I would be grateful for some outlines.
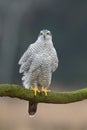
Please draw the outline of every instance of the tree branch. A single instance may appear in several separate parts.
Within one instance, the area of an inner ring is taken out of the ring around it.
[[[41,103],[50,103],[59,104],[63,104],[75,102],[85,100],[83,99],[87,99],[87,88],[81,89],[75,91],[65,92],[60,92],[58,93],[54,92],[48,93],[48,96],[44,96],[44,94],[37,94],[35,97],[32,91],[27,89],[26,89],[23,87],[19,85],[11,84],[0,84],[0,97],[6,96],[14,98],[17,98],[29,101]]]

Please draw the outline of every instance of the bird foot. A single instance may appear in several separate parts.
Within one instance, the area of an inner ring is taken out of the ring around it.
[[[45,95],[46,97],[49,91],[50,93],[51,91],[52,90],[48,90],[43,87],[42,86],[42,91]]]
[[[36,94],[41,92],[40,91],[37,87],[31,87],[30,89],[34,92],[34,96],[38,95]]]

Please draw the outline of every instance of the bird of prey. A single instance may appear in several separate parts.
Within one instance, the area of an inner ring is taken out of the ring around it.
[[[52,39],[52,35],[50,31],[46,29],[43,30],[41,30],[39,35],[35,43],[31,44],[30,44],[28,48],[20,59],[19,61],[19,65],[21,65],[19,71],[21,73],[23,73],[22,82],[23,80],[23,86],[28,89],[30,88],[33,90],[35,97],[37,94],[38,93],[44,93],[45,96],[47,96],[47,93],[51,91],[47,89],[49,87],[51,83],[52,73],[57,69],[58,65],[58,60],[57,53],[53,45]],[[37,103],[29,102],[29,109],[28,111],[31,116],[35,114],[37,109]]]

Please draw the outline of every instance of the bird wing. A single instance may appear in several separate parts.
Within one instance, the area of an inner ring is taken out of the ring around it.
[[[29,57],[30,55],[31,57],[31,44],[25,52],[20,59],[18,63],[20,65],[26,62]]]
[[[51,69],[53,73],[56,69],[57,69],[59,60],[58,59],[57,53],[55,49],[56,48],[53,48],[53,52],[51,58]]]
[[[28,57],[26,61],[21,64],[19,71],[20,73],[27,72],[28,72],[29,69],[32,62],[32,56],[31,56],[29,57]]]
[[[31,44],[22,56],[19,61],[18,64],[21,65],[19,71],[20,73],[27,72],[29,69],[32,62],[32,56],[33,58],[32,51],[33,44]]]

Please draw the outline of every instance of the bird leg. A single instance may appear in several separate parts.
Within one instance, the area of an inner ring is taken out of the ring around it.
[[[46,97],[49,91],[50,93],[51,91],[52,90],[48,90],[43,87],[45,86],[42,86],[42,91],[45,95]]]
[[[34,96],[38,95],[36,94],[41,92],[40,91],[37,87],[31,87],[30,89],[34,92]]]

